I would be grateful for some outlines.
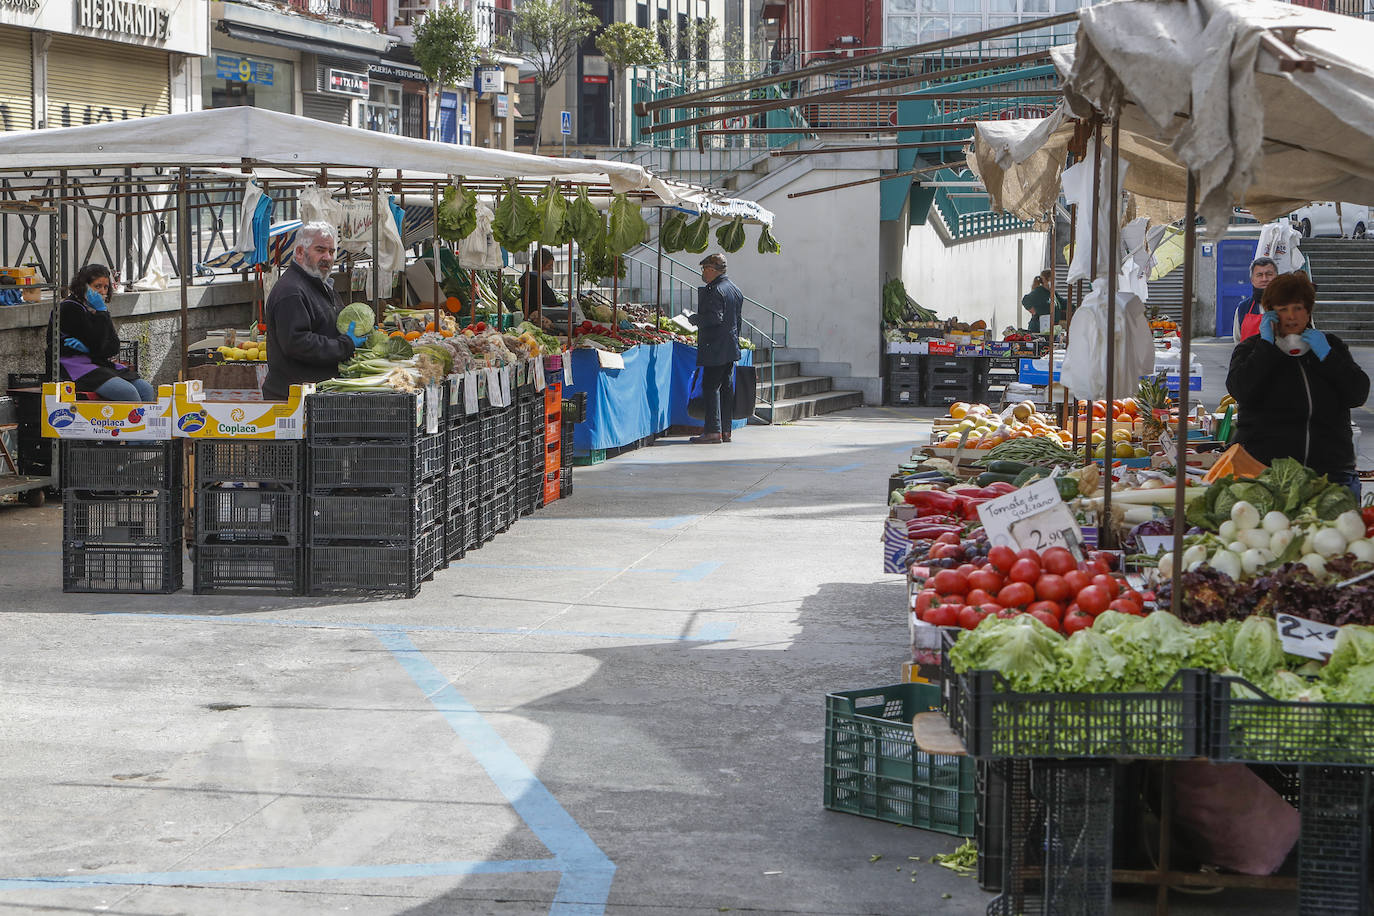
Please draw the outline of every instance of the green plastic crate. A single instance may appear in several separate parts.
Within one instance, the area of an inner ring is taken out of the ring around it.
[[[574,466],[590,466],[599,464],[607,460],[607,450],[603,449],[592,449],[588,453],[581,455],[575,455],[573,461]]]
[[[916,748],[911,723],[916,714],[940,709],[940,687],[927,684],[908,683],[862,690],[831,693],[826,698],[826,730],[824,806],[829,809],[964,837],[974,834],[976,802],[975,764],[972,757],[928,754]]]

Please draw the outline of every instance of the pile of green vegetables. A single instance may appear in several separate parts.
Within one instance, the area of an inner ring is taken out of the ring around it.
[[[665,253],[673,253],[684,250],[693,254],[700,254],[706,251],[710,241],[709,218],[704,212],[689,222],[688,215],[681,211],[675,211],[664,220],[660,230],[660,240]],[[740,250],[746,242],[744,218],[736,217],[716,229],[716,241],[724,251],[732,253]],[[772,236],[768,226],[761,226],[757,244],[758,254],[781,253],[781,246]]]
[[[1297,519],[1307,510],[1318,519],[1326,521],[1334,520],[1343,513],[1359,508],[1357,500],[1348,488],[1310,470],[1293,458],[1278,458],[1255,479],[1220,478],[1208,488],[1205,497],[1190,504],[1187,511],[1188,524],[1214,533],[1230,518],[1233,506],[1238,502],[1246,502],[1255,508],[1261,517],[1272,511],[1282,512],[1291,519]]]
[[[454,369],[454,353],[447,348],[433,342],[418,342],[413,345],[400,336],[391,336],[373,326],[373,314],[369,306],[354,302],[343,309],[337,319],[340,330],[345,332],[349,325],[370,329],[365,344],[357,348],[349,361],[340,366],[338,377],[321,382],[317,387],[322,391],[358,391],[391,389],[413,391],[440,380]]]

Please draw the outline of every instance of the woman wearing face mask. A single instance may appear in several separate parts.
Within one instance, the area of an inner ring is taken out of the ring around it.
[[[75,382],[77,390],[93,392],[104,400],[132,402],[155,401],[155,389],[128,367],[115,361],[121,344],[107,309],[107,301],[112,289],[111,273],[103,264],[90,264],[80,269],[70,282],[68,296],[60,303],[59,320],[61,343],[59,358],[62,379]]]
[[[1258,334],[1239,343],[1232,354],[1226,385],[1238,406],[1237,441],[1258,460],[1267,464],[1280,457],[1290,457],[1359,493],[1351,428],[1351,409],[1365,404],[1371,382],[1339,338],[1311,327],[1316,291],[1307,275],[1297,272],[1278,276],[1265,288]]]

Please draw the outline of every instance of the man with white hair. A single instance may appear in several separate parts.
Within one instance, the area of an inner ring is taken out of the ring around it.
[[[261,386],[264,400],[286,400],[291,384],[320,381],[337,376],[340,364],[351,358],[356,348],[362,346],[371,330],[350,325],[346,333],[340,333],[336,324],[338,313],[343,307],[332,287],[330,276],[335,257],[337,233],[327,222],[315,221],[303,224],[297,232],[293,261],[275,284],[266,302],[267,346],[267,374]]]

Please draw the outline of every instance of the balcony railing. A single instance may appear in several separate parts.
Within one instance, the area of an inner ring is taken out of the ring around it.
[[[475,15],[475,23],[478,35],[478,43],[483,47],[493,47],[500,44],[511,48],[515,48],[514,35],[514,27],[517,13],[511,9],[498,7],[491,4],[477,4]]]
[[[298,12],[314,17],[334,19],[346,19],[364,22],[373,22],[372,0],[286,0],[286,5]]]

